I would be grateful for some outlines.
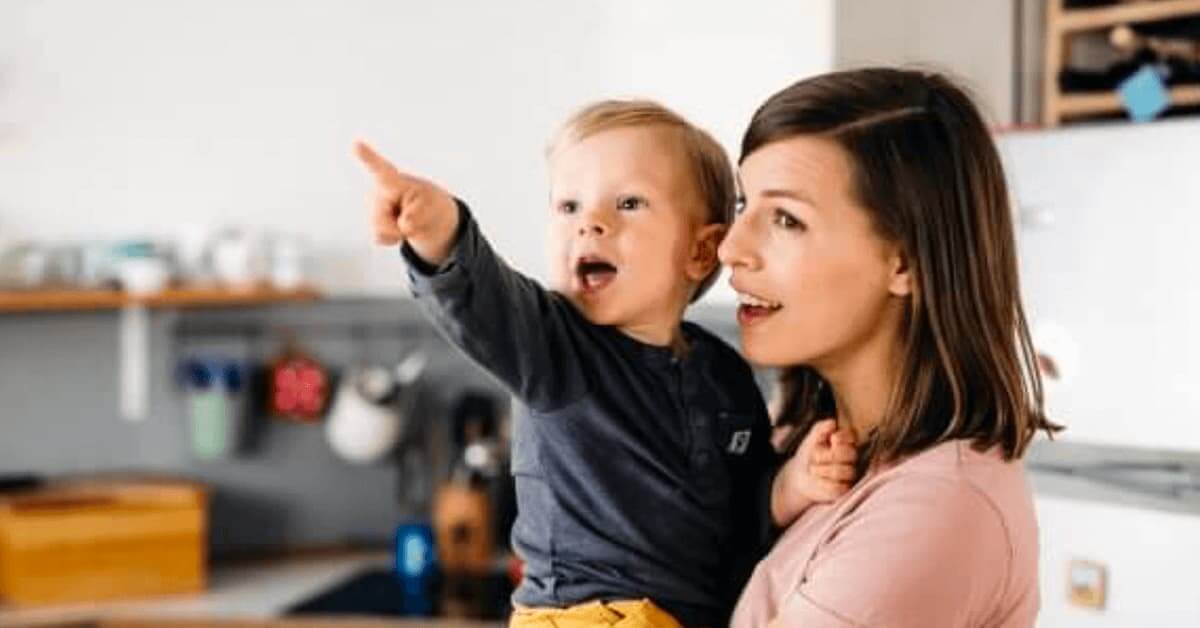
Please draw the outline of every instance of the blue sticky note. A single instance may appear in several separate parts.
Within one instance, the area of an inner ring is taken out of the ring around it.
[[[1118,93],[1131,118],[1135,121],[1142,122],[1152,120],[1169,108],[1170,104],[1170,94],[1162,77],[1152,65],[1146,65],[1121,83],[1118,87]]]

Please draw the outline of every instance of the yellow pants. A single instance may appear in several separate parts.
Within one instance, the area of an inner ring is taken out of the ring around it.
[[[510,628],[591,628],[599,626],[610,626],[624,628],[682,628],[680,623],[669,614],[647,599],[604,602],[592,602],[565,608],[538,608],[518,607],[514,609],[509,625]]]

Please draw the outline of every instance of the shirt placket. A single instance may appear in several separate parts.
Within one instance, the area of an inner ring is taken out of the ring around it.
[[[694,386],[695,379],[689,376],[688,368],[679,368],[680,393],[679,402],[686,421],[687,432],[689,436],[688,453],[689,465],[699,476],[707,478],[711,473],[711,465],[715,462],[713,458],[711,437],[712,421],[703,403],[697,398],[699,393]]]

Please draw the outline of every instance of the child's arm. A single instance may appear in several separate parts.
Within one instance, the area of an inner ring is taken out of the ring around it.
[[[848,492],[857,476],[857,450],[853,432],[848,429],[838,429],[836,420],[828,419],[814,424],[795,453],[781,468],[772,485],[771,498],[771,517],[777,527],[786,527],[814,504],[829,502]]]
[[[377,242],[388,245],[402,244],[414,293],[422,307],[448,339],[512,390],[527,406],[540,411],[579,399],[587,387],[580,370],[576,347],[579,338],[571,326],[578,320],[563,299],[554,296],[533,280],[513,270],[491,250],[465,205],[431,182],[403,173],[365,144],[358,143],[355,152],[373,176],[372,219]]]

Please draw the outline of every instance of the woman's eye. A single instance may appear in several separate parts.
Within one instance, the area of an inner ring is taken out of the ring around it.
[[[578,203],[574,201],[561,201],[557,207],[559,213],[568,214],[574,214],[578,209]]]
[[[806,227],[804,223],[789,213],[781,209],[777,209],[774,214],[773,223],[777,226],[787,230],[798,229],[804,230]]]
[[[633,196],[618,198],[618,208],[621,210],[635,210],[646,206],[647,204],[645,200],[639,197]]]

